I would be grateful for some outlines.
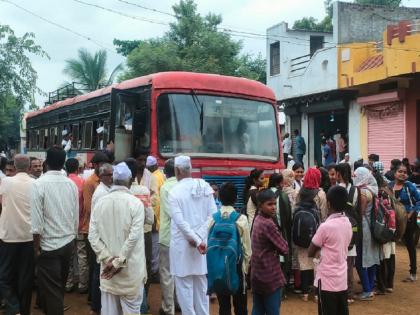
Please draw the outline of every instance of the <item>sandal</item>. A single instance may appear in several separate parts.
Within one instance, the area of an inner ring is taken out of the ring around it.
[[[352,298],[348,298],[347,301],[349,305],[354,303],[356,301]]]
[[[303,294],[301,297],[302,301],[307,302],[308,302],[308,296],[309,298],[308,294]]]

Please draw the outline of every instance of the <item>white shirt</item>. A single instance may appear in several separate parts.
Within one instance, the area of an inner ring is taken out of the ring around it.
[[[291,154],[292,144],[292,140],[289,138],[287,138],[283,140],[283,153]]]
[[[41,235],[41,248],[45,251],[50,251],[58,249],[70,243],[75,237],[78,231],[79,219],[79,204],[78,191],[76,185],[59,171],[48,171],[33,183],[33,187],[31,195],[31,218],[32,224],[31,233]]]
[[[88,237],[92,247],[97,256],[97,261],[101,263],[101,273],[105,264],[111,257],[115,256],[119,257],[113,260],[114,267],[118,268],[122,267],[122,271],[113,276],[110,280],[100,279],[100,289],[102,291],[121,296],[136,296],[147,278],[143,230],[144,220],[144,207],[141,201],[132,195],[126,187],[122,186],[113,186],[108,194],[99,200],[92,211]]]
[[[33,236],[31,232],[30,191],[35,180],[26,173],[20,172],[13,177],[7,177],[3,178],[0,188],[0,192],[2,207],[2,212],[0,218],[0,239],[4,242],[26,242],[33,241]]]
[[[136,181],[133,181],[130,190],[131,193],[142,202],[145,209],[145,214],[144,233],[151,232],[154,221],[154,214],[150,198],[150,192],[148,188],[146,186],[138,184]]]
[[[185,178],[180,181],[169,191],[169,205],[171,220],[170,262],[170,268],[171,274],[179,277],[183,277],[193,275],[203,275],[207,274],[206,256],[199,253],[196,247],[190,246],[189,241],[193,241],[198,245],[203,242],[206,243],[208,234],[208,226],[213,213],[217,210],[213,195],[213,189],[203,180],[199,179]]]
[[[91,209],[93,209],[96,204],[99,200],[101,198],[109,193],[110,189],[110,187],[106,186],[104,183],[100,182],[100,183],[95,190],[93,195],[92,196],[92,204]]]

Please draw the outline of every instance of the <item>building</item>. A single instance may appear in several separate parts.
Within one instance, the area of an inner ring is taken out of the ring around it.
[[[375,153],[379,155],[385,166],[389,167],[391,160],[395,158],[401,159],[407,157],[412,161],[420,155],[420,20],[410,20],[388,25],[383,35],[383,41],[375,43],[367,42],[354,43],[340,47],[339,52],[339,88],[346,90],[357,91],[358,96],[355,101],[360,109],[360,148],[364,155]]]
[[[393,9],[382,6],[368,6],[342,2],[334,2],[333,7],[333,33],[323,33],[290,29],[285,22],[270,27],[267,31],[267,83],[275,92],[278,103],[284,110],[286,117],[285,132],[291,132],[295,129],[300,130],[307,143],[306,165],[322,165],[321,137],[330,137],[336,139],[343,136],[346,141],[348,150],[352,159],[362,156],[366,157],[369,150],[364,146],[360,145],[365,131],[363,118],[360,114],[360,108],[357,101],[359,89],[355,88],[342,86],[341,58],[344,46],[353,43],[381,42],[383,31],[392,20],[410,20],[420,16],[420,9],[414,8],[399,8]]]

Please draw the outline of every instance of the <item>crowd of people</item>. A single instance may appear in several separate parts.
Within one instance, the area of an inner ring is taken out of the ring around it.
[[[160,315],[173,315],[178,308],[184,314],[209,314],[209,300],[218,299],[219,314],[248,314],[248,289],[252,292],[252,315],[280,314],[281,303],[290,291],[300,295],[303,303],[313,299],[318,305],[319,314],[348,314],[348,305],[357,301],[372,301],[376,295],[393,293],[396,258],[395,241],[402,238],[408,251],[410,267],[405,283],[417,281],[416,248],[420,233],[418,218],[420,207],[420,194],[415,184],[420,183],[420,160],[413,166],[406,160],[393,160],[389,171],[385,173],[378,155],[371,154],[367,163],[360,159],[351,166],[345,158],[341,163],[307,169],[300,163],[273,174],[257,169],[253,170],[245,180],[243,207],[237,208],[238,189],[229,181],[220,186],[193,177],[190,157],[182,155],[166,160],[162,172],[156,158],[139,149],[134,156],[123,161],[115,161],[109,152],[97,152],[89,162],[90,168],[76,158],[67,158],[64,148],[53,147],[47,150],[45,161],[17,153],[12,161],[0,156],[0,295],[8,314],[31,314],[31,303],[34,287],[36,294],[36,307],[48,315],[62,314],[69,308],[64,303],[65,292],[77,291],[88,296],[91,314],[145,314],[149,313],[150,283],[159,281],[161,290]],[[403,209],[403,215],[399,211],[393,238],[383,242],[379,241],[372,223],[379,208],[387,199],[390,209]],[[355,293],[354,268],[362,284],[362,292]]]

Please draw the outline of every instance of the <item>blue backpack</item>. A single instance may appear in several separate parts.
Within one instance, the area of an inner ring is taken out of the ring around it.
[[[242,247],[238,230],[237,229],[236,222],[241,214],[235,211],[228,216],[226,215],[223,216],[219,211],[213,215],[214,224],[210,230],[208,238],[207,263],[208,275],[208,294],[214,293],[230,295],[234,294],[238,291],[240,282],[238,271],[238,266],[242,261]]]

